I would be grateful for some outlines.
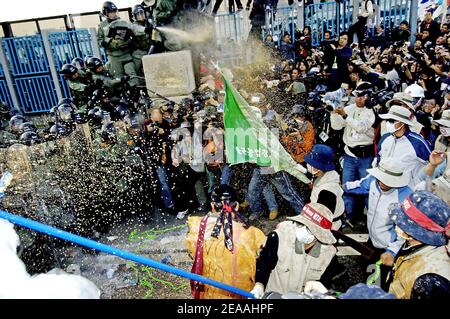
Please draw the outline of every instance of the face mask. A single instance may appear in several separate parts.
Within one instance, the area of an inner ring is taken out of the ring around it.
[[[395,123],[386,122],[386,129],[387,133],[393,134],[402,128],[404,124],[399,127],[400,128],[395,128]]]
[[[301,119],[295,119],[296,122],[300,125],[304,124],[305,121]]]
[[[448,137],[450,136],[450,128],[444,127],[440,127],[440,132],[443,136]]]
[[[396,233],[398,237],[404,239],[404,240],[408,240],[413,239],[404,232],[397,226],[395,228]]]
[[[315,238],[307,228],[306,226],[300,226],[296,231],[296,238],[299,243],[304,244],[311,244],[314,240]]]
[[[316,175],[317,174],[319,170],[316,169],[309,164],[307,164],[307,171],[313,175]]]

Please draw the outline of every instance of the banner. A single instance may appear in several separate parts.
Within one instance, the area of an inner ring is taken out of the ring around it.
[[[225,148],[227,162],[231,165],[247,162],[255,163],[259,166],[271,167],[276,172],[284,170],[305,183],[310,183],[309,179],[300,171],[300,167],[280,143],[277,132],[269,129],[264,123],[262,119],[233,86],[228,78],[224,75],[226,94],[224,106]]]

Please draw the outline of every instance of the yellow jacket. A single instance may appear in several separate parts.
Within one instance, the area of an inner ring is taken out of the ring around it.
[[[220,282],[248,291],[252,290],[255,282],[256,262],[257,254],[267,238],[262,231],[254,227],[244,228],[243,224],[233,220],[233,234],[234,252],[227,250],[224,244],[223,228],[217,238],[211,237],[211,233],[218,217],[210,216],[208,219],[205,233],[203,249],[203,276],[207,277]],[[200,224],[202,217],[191,216],[188,219],[189,232],[186,241],[188,251],[191,256],[195,255]],[[242,297],[220,289],[205,284],[205,291],[201,293],[200,299],[237,299]]]

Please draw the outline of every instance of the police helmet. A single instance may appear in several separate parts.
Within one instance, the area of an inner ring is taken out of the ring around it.
[[[73,117],[74,108],[73,108],[72,104],[68,104],[66,103],[58,106],[58,112],[60,120],[68,122],[68,121],[72,121]]]
[[[70,132],[70,130],[65,126],[60,124],[58,125],[57,126],[56,124],[52,126],[49,131],[52,136],[60,135],[61,136],[65,136],[69,134]]]
[[[20,132],[22,133],[30,131],[36,131],[36,128],[32,122],[25,122],[21,124],[20,123],[19,128]]]
[[[36,132],[32,131],[27,131],[23,133],[22,133],[19,139],[23,142],[29,145],[33,143],[34,142],[39,139],[39,138]]]
[[[143,5],[138,4],[133,7],[133,16],[135,20],[137,20],[139,15],[143,15],[145,19],[145,12],[143,7],[141,6]]]
[[[127,104],[123,103],[118,103],[120,104],[116,107],[115,111],[120,119],[124,119],[126,116],[130,114],[130,111]]]
[[[71,98],[61,98],[58,102],[58,106],[60,106],[64,104],[68,104],[73,105],[73,102]]]
[[[87,60],[86,64],[87,68],[91,70],[91,71],[95,71],[98,67],[103,66],[103,64],[101,60],[99,58],[95,57],[91,57]]]
[[[60,72],[62,74],[66,77],[69,77],[77,73],[78,72],[78,68],[74,65],[72,64],[64,64],[61,69]]]
[[[115,139],[116,135],[116,129],[113,122],[111,122],[106,124],[102,127],[101,136],[103,140],[111,140]]]
[[[79,69],[83,69],[85,68],[85,64],[83,59],[79,57],[75,57],[71,62],[71,64]]]
[[[85,68],[86,66],[87,68],[87,61],[94,56],[90,55],[86,55],[83,60]]]
[[[16,115],[10,118],[12,119],[9,120],[9,124],[12,132],[19,132],[21,124],[27,122],[27,120],[21,115]]]
[[[118,9],[114,3],[110,1],[107,1],[103,3],[102,8],[102,14],[105,16],[107,16],[107,14],[113,12],[117,12],[118,10]]]

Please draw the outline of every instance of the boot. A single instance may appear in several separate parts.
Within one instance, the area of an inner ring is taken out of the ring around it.
[[[274,220],[278,217],[279,213],[277,210],[272,210],[271,212],[270,210],[269,219],[270,220]]]

